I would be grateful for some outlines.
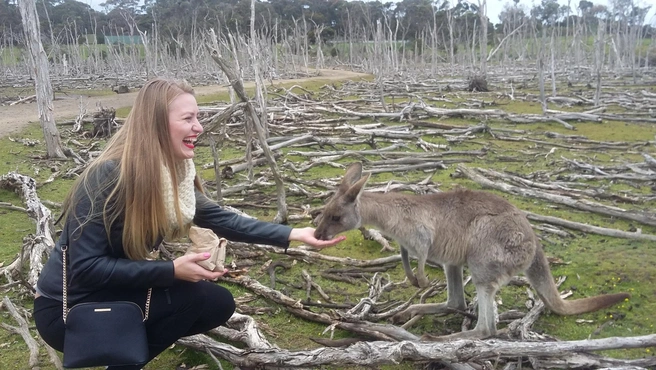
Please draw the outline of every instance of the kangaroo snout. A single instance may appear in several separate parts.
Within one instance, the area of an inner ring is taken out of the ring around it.
[[[331,240],[333,237],[333,235],[328,235],[324,229],[320,227],[315,230],[314,235],[315,238],[321,240]]]

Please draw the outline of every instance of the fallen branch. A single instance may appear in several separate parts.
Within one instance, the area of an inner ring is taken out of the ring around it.
[[[232,341],[242,342],[250,348],[275,348],[276,346],[272,345],[260,331],[258,323],[250,316],[240,314],[235,312],[224,326],[221,326],[211,330],[209,333],[219,335]]]
[[[389,241],[384,237],[380,231],[373,229],[367,229],[362,227],[359,229],[362,234],[364,239],[372,240],[378,242],[382,247],[381,252],[385,251],[392,252],[396,252],[396,249],[390,246]]]
[[[13,172],[10,172],[0,177],[0,187],[18,193],[26,204],[28,214],[36,223],[36,230],[34,235],[31,239],[32,243],[23,245],[20,261],[16,266],[18,270],[12,271],[5,270],[6,275],[10,275],[14,273],[20,273],[20,269],[23,261],[29,260],[29,269],[27,281],[33,288],[35,286],[43,266],[43,262],[55,245],[53,238],[55,234],[51,211],[41,203],[36,190],[36,182],[33,178]]]
[[[307,310],[301,302],[284,294],[263,285],[256,280],[248,276],[242,276],[237,278],[233,278],[222,276],[220,280],[239,285],[246,288],[259,295],[283,306],[286,310],[295,315],[304,319],[329,325],[346,330],[371,338],[388,341],[405,340],[418,340],[417,336],[399,327],[392,325],[380,324],[363,321],[357,322],[342,322],[324,313],[315,313]]]
[[[561,226],[571,229],[595,234],[615,237],[629,239],[641,240],[656,241],[656,235],[648,234],[642,234],[641,231],[633,232],[629,232],[613,229],[604,228],[567,220],[551,216],[541,215],[526,211],[524,211],[528,219],[535,221]]]
[[[469,179],[478,183],[484,187],[491,188],[517,195],[541,199],[586,211],[630,220],[642,223],[647,225],[656,226],[656,216],[648,213],[625,210],[617,207],[610,207],[602,204],[581,199],[576,200],[569,197],[519,187],[500,182],[494,182],[477,173],[475,169],[469,168],[461,164],[457,164],[457,171]]]
[[[9,104],[11,106],[22,103],[26,102],[30,102],[34,100],[36,100],[36,95],[32,95],[27,97],[26,97],[13,102]]]
[[[358,342],[346,348],[323,347],[311,350],[295,351],[280,349],[240,349],[224,343],[217,342],[204,335],[197,335],[179,339],[179,344],[202,351],[208,350],[238,366],[247,367],[260,367],[265,366],[273,368],[282,367],[288,368],[303,367],[316,368],[323,365],[350,366],[370,366],[397,365],[403,361],[436,361],[440,360],[456,363],[478,362],[487,360],[512,359],[525,356],[552,360],[563,359],[566,354],[576,354],[582,367],[594,365],[607,367],[624,366],[637,366],[644,367],[656,365],[656,357],[632,360],[623,360],[586,354],[585,352],[615,349],[644,348],[656,346],[656,334],[637,337],[616,337],[588,340],[552,342],[522,342],[498,340],[461,340],[443,343],[410,341],[392,342]]]
[[[289,248],[285,251],[284,251],[277,247],[258,244],[254,245],[258,248],[269,252],[278,253],[278,254],[283,253],[292,256],[304,257],[338,263],[343,265],[364,267],[369,266],[383,265],[389,263],[401,261],[401,256],[397,254],[391,256],[379,258],[371,260],[359,260],[348,257],[343,258],[331,256],[305,249],[297,248]],[[236,246],[245,245],[252,245],[254,244],[239,243],[230,243]]]
[[[39,346],[35,339],[32,336],[29,331],[29,326],[27,322],[18,312],[18,311],[9,298],[5,296],[2,301],[3,305],[18,324],[18,327],[11,326],[5,323],[1,323],[4,328],[21,336],[27,345],[30,353],[28,363],[31,368],[34,368],[38,363]]]

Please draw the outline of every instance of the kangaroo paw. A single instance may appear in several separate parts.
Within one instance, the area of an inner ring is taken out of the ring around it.
[[[407,276],[408,280],[410,283],[412,285],[416,287],[420,288],[420,286],[417,278],[413,275],[414,276]]]
[[[418,276],[417,281],[418,279],[418,285],[415,286],[418,286],[420,288],[425,288],[429,286],[431,284],[426,276]]]

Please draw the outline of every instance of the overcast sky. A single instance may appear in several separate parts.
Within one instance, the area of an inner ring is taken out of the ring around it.
[[[498,18],[499,14],[507,3],[512,4],[512,0],[487,0],[487,4],[488,16],[491,22],[495,24],[499,22]],[[649,13],[646,18],[646,23],[656,26],[656,16],[654,15],[656,10],[656,5],[652,5]],[[541,0],[520,0],[520,5],[524,6],[528,10],[541,3]],[[102,10],[99,4],[105,2],[105,0],[78,0],[90,5],[97,10]],[[573,14],[577,14],[575,12],[580,0],[570,0],[570,4]],[[588,0],[595,4],[602,4],[608,6],[610,0]],[[650,1],[646,0],[634,0],[636,4],[643,7],[647,5]],[[568,0],[558,0],[561,5],[567,5]],[[479,0],[470,0],[471,3],[477,4]],[[381,0],[383,3],[389,0]],[[455,4],[457,0],[451,1]]]

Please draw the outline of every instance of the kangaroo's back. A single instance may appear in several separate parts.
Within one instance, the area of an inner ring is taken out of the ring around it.
[[[530,225],[521,211],[501,197],[487,192],[462,189],[423,196],[415,196],[432,216],[423,218],[416,223],[428,222],[431,224],[433,236],[427,256],[428,261],[457,265],[461,265],[500,256],[507,253],[506,249],[510,249],[512,254],[517,254],[519,249],[526,248],[525,254],[531,254],[534,248],[527,237],[532,231]],[[522,265],[521,261],[515,264]]]

